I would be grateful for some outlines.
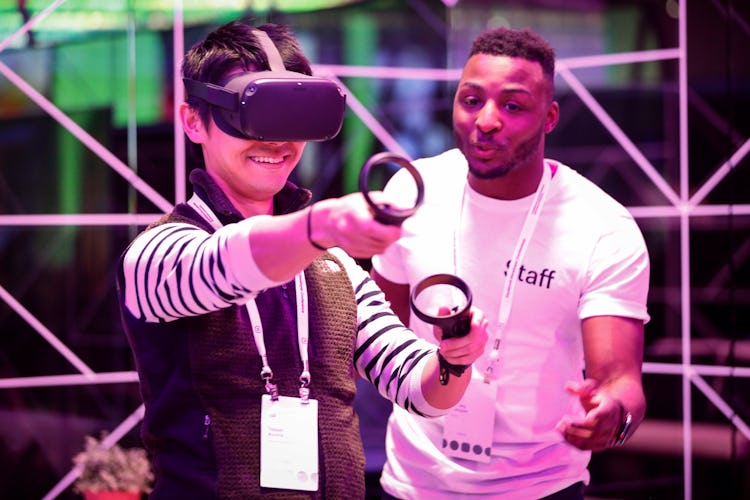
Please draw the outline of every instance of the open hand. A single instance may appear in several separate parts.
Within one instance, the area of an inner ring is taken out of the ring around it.
[[[600,390],[597,382],[591,379],[587,379],[580,383],[568,382],[565,386],[566,391],[572,394],[577,395],[586,413],[583,419],[576,420],[566,416],[557,424],[556,428],[563,436],[566,441],[577,448],[584,450],[601,451],[607,448],[612,441],[621,424],[621,405],[617,400],[607,395],[605,391]]]

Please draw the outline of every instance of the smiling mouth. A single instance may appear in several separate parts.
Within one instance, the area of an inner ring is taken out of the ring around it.
[[[250,159],[255,162],[260,163],[272,165],[276,165],[280,164],[284,162],[285,157],[279,157],[257,156],[250,156]]]

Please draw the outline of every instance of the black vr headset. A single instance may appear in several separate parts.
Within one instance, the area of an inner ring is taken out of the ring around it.
[[[345,95],[333,81],[286,70],[278,50],[264,31],[254,29],[253,34],[258,38],[268,58],[271,70],[235,74],[219,85],[183,78],[187,95],[197,97],[210,104],[214,121],[222,131],[234,137],[265,141],[324,141],[335,137],[341,129],[345,107]]]

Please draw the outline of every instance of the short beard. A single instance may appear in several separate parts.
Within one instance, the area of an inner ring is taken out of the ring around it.
[[[541,126],[537,132],[532,137],[518,145],[512,156],[506,161],[500,163],[489,169],[475,168],[469,161],[469,171],[475,177],[483,180],[500,178],[504,177],[520,166],[525,165],[537,152],[544,135],[543,126]]]

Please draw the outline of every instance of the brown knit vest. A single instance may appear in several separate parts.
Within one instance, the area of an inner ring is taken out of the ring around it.
[[[217,460],[219,497],[235,499],[267,498],[274,499],[364,499],[364,456],[357,417],[353,408],[355,389],[353,358],[356,330],[356,303],[351,283],[341,263],[327,252],[305,270],[309,300],[311,397],[318,400],[320,488],[315,492],[260,488],[260,398],[265,391],[260,375],[261,361],[251,333],[249,319],[245,306],[234,306],[205,316],[191,333],[190,349],[195,387],[211,420],[211,437]],[[262,292],[256,300],[261,316],[270,366],[281,395],[298,397],[299,377],[302,368],[297,345],[294,286],[279,287]]]

